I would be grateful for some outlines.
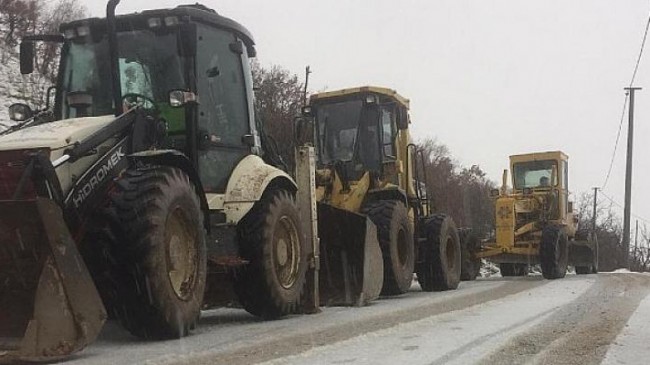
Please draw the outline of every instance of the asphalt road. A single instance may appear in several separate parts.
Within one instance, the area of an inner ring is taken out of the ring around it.
[[[650,364],[650,275],[625,273],[607,273],[583,276],[568,275],[565,279],[549,281],[537,276],[518,278],[493,278],[461,283],[459,290],[439,293],[424,293],[415,283],[409,293],[398,297],[382,299],[364,308],[325,308],[321,314],[291,316],[281,320],[264,322],[238,309],[222,309],[204,312],[200,324],[191,336],[180,340],[159,342],[146,342],[134,338],[114,323],[108,323],[97,342],[66,363],[79,364],[376,364]]]

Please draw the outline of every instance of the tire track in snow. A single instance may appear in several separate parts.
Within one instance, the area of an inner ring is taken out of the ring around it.
[[[552,281],[543,281],[539,278],[534,278],[545,285],[535,287],[530,290],[507,296],[502,294],[498,299],[455,311],[440,313],[412,322],[398,324],[392,327],[369,333],[344,341],[313,349],[301,354],[274,359],[270,364],[380,364],[397,363],[420,364],[464,364],[473,363],[491,353],[493,349],[503,345],[529,328],[541,323],[555,311],[570,303],[588,290],[597,278],[573,277],[564,280]]]
[[[539,324],[531,328],[507,344],[494,351],[492,355],[479,363],[488,365],[533,363],[538,364],[600,364],[609,347],[641,302],[650,292],[650,276],[627,274],[599,274],[595,285],[577,299],[564,307]]]
[[[349,309],[358,312],[359,316],[353,320],[322,327],[314,326],[308,334],[299,330],[292,334],[278,333],[272,337],[266,337],[264,340],[229,351],[207,351],[180,358],[147,362],[150,364],[224,364],[233,365],[258,363],[301,353],[322,346],[346,340],[363,334],[370,333],[426,318],[467,308],[495,300],[546,284],[540,277],[530,277],[517,280],[488,280],[471,283],[473,291],[461,287],[458,291],[442,293],[420,293],[432,299],[418,306],[400,306],[398,302],[409,298],[388,298],[381,300],[382,304],[390,304],[384,310],[373,315],[363,315],[363,311],[368,308]],[[480,286],[502,281],[506,282],[489,290],[476,291]],[[328,316],[327,309],[324,313],[314,316],[314,320],[320,317],[324,321]]]

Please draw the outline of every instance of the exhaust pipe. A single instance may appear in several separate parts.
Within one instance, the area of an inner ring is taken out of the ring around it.
[[[115,10],[120,1],[121,0],[109,0],[107,5],[106,12],[108,43],[110,62],[110,69],[113,99],[115,108],[115,117],[119,116],[123,113],[121,88],[119,66],[119,54],[117,38],[117,29],[115,15]]]

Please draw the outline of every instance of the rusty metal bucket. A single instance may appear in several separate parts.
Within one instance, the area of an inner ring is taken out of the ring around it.
[[[340,209],[324,203],[318,203],[318,232],[320,240],[320,299],[321,305],[362,306],[378,298],[382,288],[384,274],[383,259],[377,236],[376,228],[369,218],[363,215]]]
[[[106,312],[96,288],[63,219],[62,211],[52,200],[41,198],[19,201],[0,201],[0,363],[18,361],[50,361],[62,358],[82,349],[95,340],[106,318]]]

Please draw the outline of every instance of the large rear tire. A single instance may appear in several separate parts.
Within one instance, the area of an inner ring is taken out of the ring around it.
[[[471,281],[476,279],[479,274],[481,266],[481,259],[474,257],[474,252],[477,252],[479,246],[479,242],[478,238],[470,228],[458,229],[461,248],[461,254],[462,258],[461,267],[461,281]]]
[[[149,166],[136,170],[127,170],[116,185],[116,189],[111,197],[120,226],[114,228],[116,235],[114,254],[120,267],[119,295],[116,313],[125,328],[135,335],[143,338],[162,339],[178,338],[187,335],[199,319],[206,281],[206,235],[202,211],[196,189],[182,170],[176,168],[159,166]]]
[[[415,262],[414,245],[414,236],[406,208],[403,203],[396,201],[378,201],[367,206],[363,210],[377,227],[377,234],[384,262],[384,279],[381,294],[386,296],[397,295],[407,292],[412,285]]]
[[[305,283],[308,265],[307,258],[307,250],[303,246],[300,220],[294,197],[286,190],[271,188],[264,193],[260,200],[240,223],[238,228],[240,255],[250,262],[235,273],[235,290],[242,306],[251,314],[267,319],[274,319],[297,311]]]
[[[429,219],[424,226],[426,242],[420,244],[427,245],[420,250],[424,255],[418,265],[417,270],[418,281],[424,291],[439,291],[452,290],[457,288],[460,282],[461,268],[461,261],[462,257],[459,236],[454,222],[451,217],[442,214],[438,214]]]
[[[548,226],[543,229],[539,252],[540,252],[540,261],[543,277],[547,279],[555,279],[564,278],[566,274],[568,262],[568,238],[566,233],[562,227],[558,226]]]

